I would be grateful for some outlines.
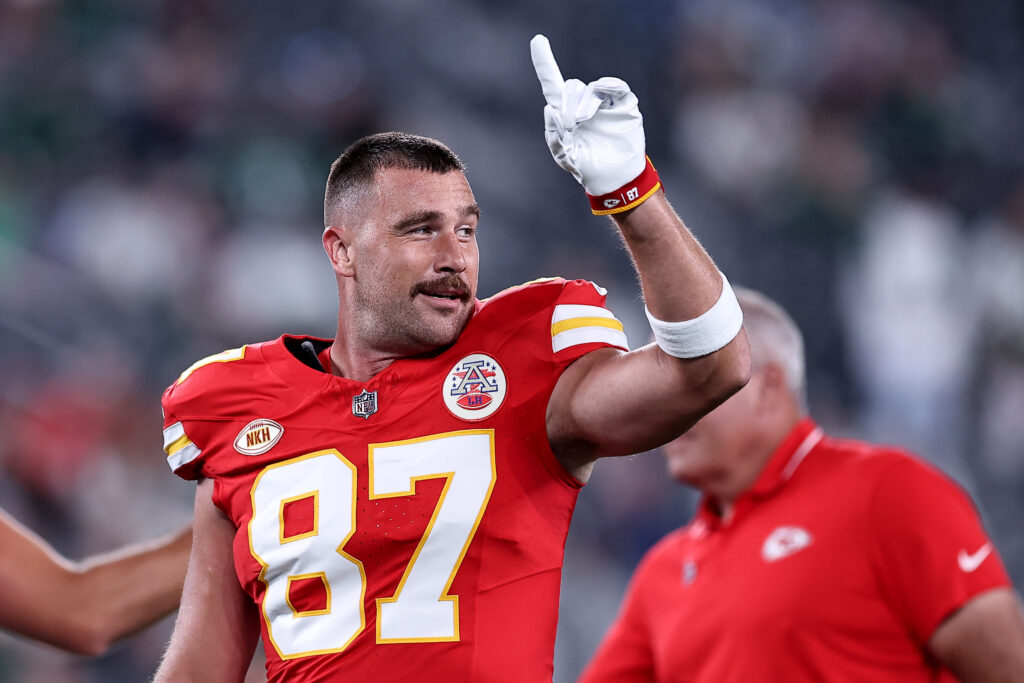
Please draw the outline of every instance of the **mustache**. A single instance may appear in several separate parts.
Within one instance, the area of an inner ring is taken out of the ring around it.
[[[448,274],[433,280],[422,281],[414,285],[410,291],[410,296],[413,297],[419,293],[439,295],[456,293],[459,298],[464,300],[469,298],[471,294],[469,286],[457,275],[453,274]]]

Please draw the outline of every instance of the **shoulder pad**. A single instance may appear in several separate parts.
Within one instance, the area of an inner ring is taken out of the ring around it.
[[[551,352],[567,359],[571,359],[602,346],[610,346],[628,351],[628,344],[622,324],[606,306],[606,290],[591,281],[551,278],[530,282],[507,289],[482,302],[480,313],[501,319],[527,315],[543,317],[543,325],[550,325]]]
[[[162,402],[165,412],[181,417],[217,416],[225,403],[230,401],[229,395],[240,386],[249,385],[245,378],[252,375],[258,362],[260,343],[227,350],[204,358],[192,364],[164,392]]]

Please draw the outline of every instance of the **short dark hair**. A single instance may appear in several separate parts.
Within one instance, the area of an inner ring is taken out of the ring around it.
[[[422,136],[399,132],[386,132],[363,137],[348,147],[332,164],[325,191],[324,213],[325,225],[329,225],[331,212],[341,198],[352,191],[367,188],[372,184],[377,172],[382,169],[397,168],[443,173],[454,171],[465,172],[465,166],[455,153],[440,141]]]

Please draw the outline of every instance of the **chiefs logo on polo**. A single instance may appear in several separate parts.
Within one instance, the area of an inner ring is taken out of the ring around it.
[[[459,361],[449,372],[442,388],[442,393],[445,404],[455,416],[468,421],[477,421],[493,415],[500,407],[504,400],[507,390],[507,383],[505,375],[499,364],[491,357],[484,354],[472,354]]]
[[[782,526],[777,528],[766,538],[762,547],[762,557],[765,562],[775,562],[791,555],[813,544],[813,536],[805,529],[795,526]]]
[[[234,441],[234,447],[240,454],[253,456],[265,453],[271,449],[279,440],[283,434],[284,428],[275,421],[268,419],[255,419],[241,430]]]

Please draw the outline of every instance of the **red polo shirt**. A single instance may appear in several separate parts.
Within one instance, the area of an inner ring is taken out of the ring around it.
[[[968,496],[942,473],[905,452],[826,437],[809,418],[800,423],[774,453],[753,487],[736,501],[732,519],[724,524],[704,500],[694,520],[653,547],[638,566],[618,617],[580,682],[666,682],[847,681],[896,682],[937,681],[947,675],[928,659],[924,647],[937,626],[971,598],[987,590],[1011,584]]]

